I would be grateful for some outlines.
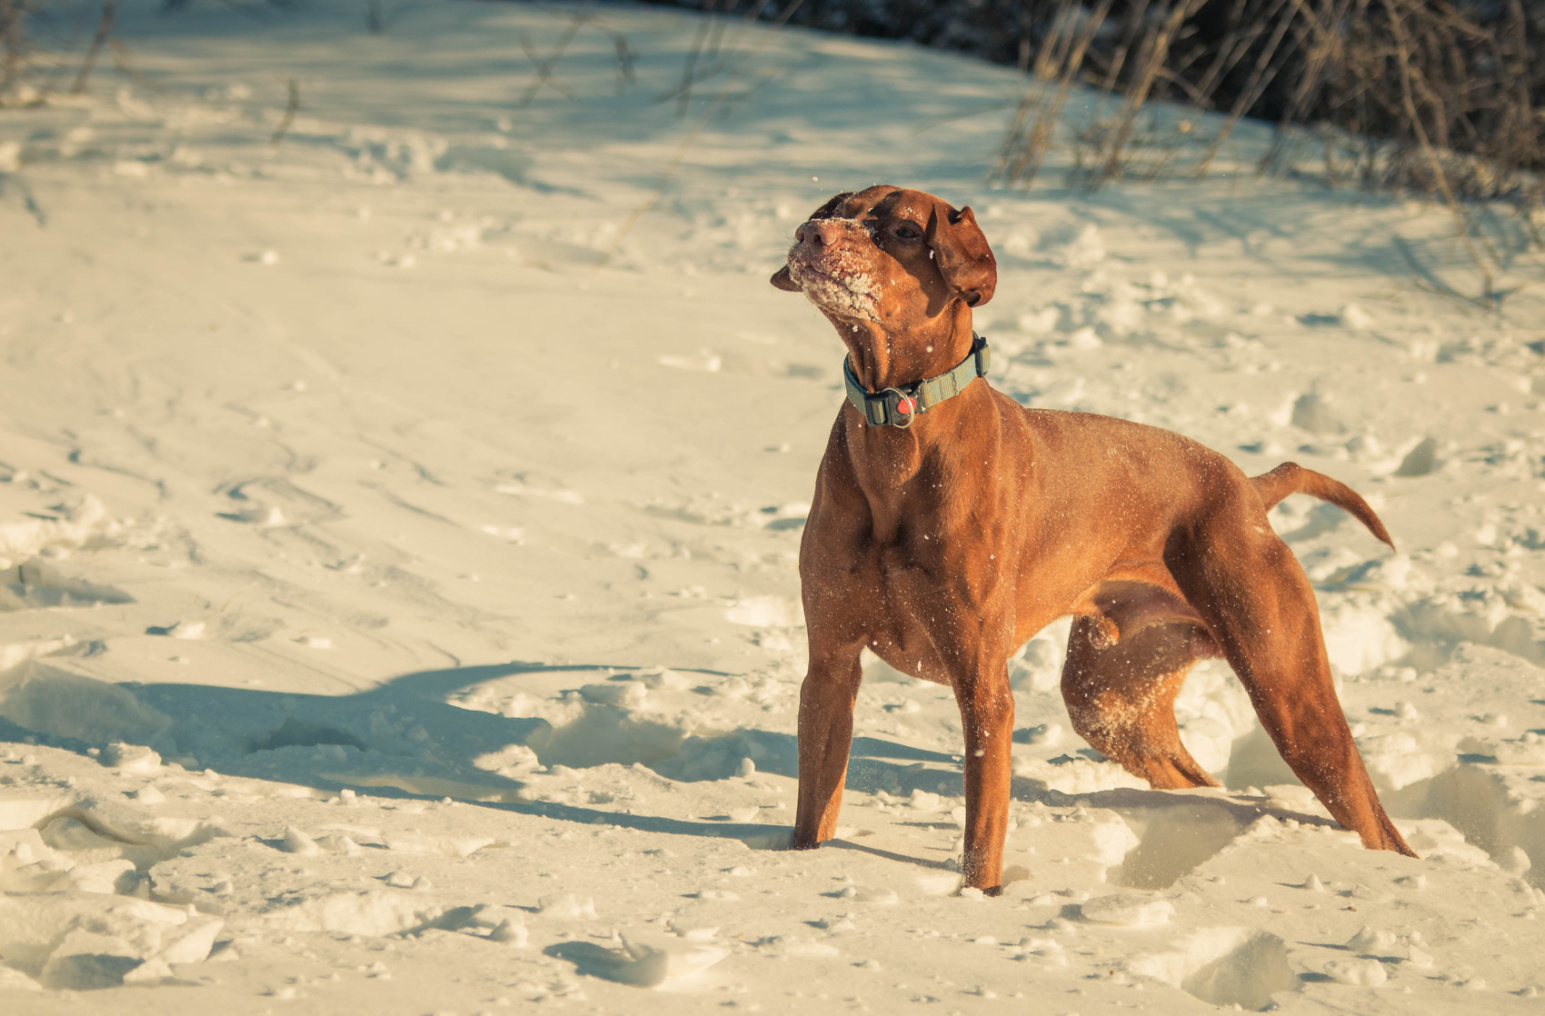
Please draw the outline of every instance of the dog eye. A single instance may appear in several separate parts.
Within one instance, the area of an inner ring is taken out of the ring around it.
[[[895,232],[897,236],[903,239],[916,239],[922,237],[923,233],[918,227],[913,224],[904,222],[896,228]]]

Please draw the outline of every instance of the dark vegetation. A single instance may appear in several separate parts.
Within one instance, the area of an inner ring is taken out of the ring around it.
[[[904,39],[1018,65],[1041,80],[1093,86],[1115,92],[1135,107],[1150,99],[1165,99],[1275,123],[1284,130],[1334,128],[1349,135],[1390,142],[1390,149],[1349,168],[1371,183],[1440,191],[1443,185],[1424,150],[1474,157],[1445,166],[1457,191],[1478,197],[1517,197],[1540,184],[1534,175],[1545,170],[1545,0],[1130,0],[803,0],[790,15],[768,0],[651,0],[679,7],[770,20],[784,16],[793,24],[865,36]]]

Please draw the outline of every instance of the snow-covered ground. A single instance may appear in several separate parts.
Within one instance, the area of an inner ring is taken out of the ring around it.
[[[401,9],[382,38],[365,33],[361,4],[305,5],[290,13],[207,4],[164,18],[146,1],[124,14],[135,79],[99,69],[91,97],[0,113],[0,872],[0,1012],[492,1012],[531,1001],[574,1012],[798,1011],[987,1012],[1021,997],[1029,1012],[1204,1011],[1211,1005],[1330,1013],[1538,1013],[1545,981],[1545,590],[1545,292],[1525,288],[1495,317],[1433,292],[1413,268],[1473,291],[1446,215],[1430,206],[1239,174],[1067,193],[1054,169],[1028,195],[983,186],[1021,85],[1014,72],[906,46],[732,25],[678,117],[682,68],[701,21],[653,8],[426,2]],[[1033,640],[1013,666],[1018,715],[1009,883],[1001,900],[956,893],[962,809],[958,716],[948,690],[868,667],[840,840],[814,853],[785,853],[794,795],[794,720],[804,641],[794,560],[816,465],[841,396],[839,344],[810,304],[766,284],[802,217],[833,192],[877,182],[916,186],[974,206],[1003,268],[996,297],[977,320],[996,348],[994,384],[1031,405],[1112,413],[1188,433],[1260,472],[1290,457],[1353,484],[1378,508],[1402,550],[1394,557],[1336,509],[1292,498],[1273,517],[1315,581],[1346,710],[1385,802],[1421,860],[1362,850],[1286,772],[1223,666],[1199,667],[1178,705],[1186,742],[1228,791],[1150,792],[1073,736],[1055,687],[1065,626]],[[1247,125],[1225,155],[1248,164],[1266,133]],[[276,145],[292,80],[301,108]]]

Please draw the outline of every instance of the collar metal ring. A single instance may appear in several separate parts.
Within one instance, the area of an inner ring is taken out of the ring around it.
[[[897,397],[893,413],[896,418],[890,425],[902,429],[908,429],[915,420],[920,407],[917,399],[898,388],[891,387],[882,390],[881,395],[894,392]]]

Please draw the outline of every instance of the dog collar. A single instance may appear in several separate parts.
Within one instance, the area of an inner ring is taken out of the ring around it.
[[[844,358],[843,369],[847,400],[864,415],[866,423],[872,426],[892,426],[905,429],[913,423],[917,415],[958,394],[972,381],[987,374],[990,366],[990,355],[986,339],[973,332],[973,343],[969,355],[953,369],[942,374],[899,387],[888,387],[877,393],[868,392],[854,375],[848,359]]]

